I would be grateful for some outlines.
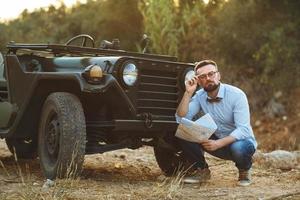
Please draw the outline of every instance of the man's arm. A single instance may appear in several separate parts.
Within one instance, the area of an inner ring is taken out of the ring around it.
[[[177,109],[177,112],[176,112],[179,117],[185,117],[188,112],[189,108],[189,104],[192,96],[193,95],[188,92],[186,90],[179,105]]]
[[[237,100],[233,110],[233,114],[234,122],[236,129],[232,131],[233,132],[229,135],[235,138],[236,140],[240,140],[248,138],[252,136],[252,128],[250,124],[250,114],[249,107],[246,95],[243,93],[238,100]]]
[[[176,113],[176,117],[179,118],[185,117],[189,119],[190,119],[198,112],[199,112],[200,107],[196,99],[192,99],[192,97],[197,87],[197,83],[198,79],[196,76],[194,78],[187,82],[185,86],[186,88],[186,90],[178,107]]]

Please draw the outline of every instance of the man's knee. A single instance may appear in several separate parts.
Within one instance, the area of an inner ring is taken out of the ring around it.
[[[251,158],[255,151],[255,147],[254,146],[250,141],[246,140],[241,140],[237,141],[230,145],[232,146],[230,147],[232,155],[235,160],[238,159],[240,159]]]

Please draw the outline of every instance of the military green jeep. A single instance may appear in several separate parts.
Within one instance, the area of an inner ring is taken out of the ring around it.
[[[85,154],[101,153],[124,148],[134,149],[147,145],[154,147],[155,156],[159,166],[166,175],[172,175],[181,164],[186,162],[182,155],[174,135],[177,125],[174,115],[178,104],[184,92],[184,83],[187,78],[193,75],[193,64],[177,62],[175,57],[141,53],[130,52],[119,50],[119,40],[111,42],[106,41],[102,42],[99,48],[95,46],[94,39],[88,35],[80,35],[71,39],[65,44],[30,44],[8,43],[6,55],[0,55],[0,138],[5,138],[9,150],[19,158],[35,159],[38,155],[42,171],[47,179],[80,175]]]

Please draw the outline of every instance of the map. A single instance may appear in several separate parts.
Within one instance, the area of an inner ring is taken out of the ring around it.
[[[199,143],[200,141],[208,139],[217,129],[217,126],[215,122],[208,112],[207,114],[206,114],[194,122],[188,119],[184,118],[182,118],[175,134],[176,137],[192,142],[196,142]]]

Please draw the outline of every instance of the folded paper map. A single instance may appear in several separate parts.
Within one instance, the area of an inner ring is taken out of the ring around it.
[[[176,137],[192,142],[199,142],[203,140],[207,139],[215,132],[217,128],[216,124],[212,118],[209,113],[207,113],[196,121],[192,121],[188,119],[184,118],[182,118],[175,134]]]

